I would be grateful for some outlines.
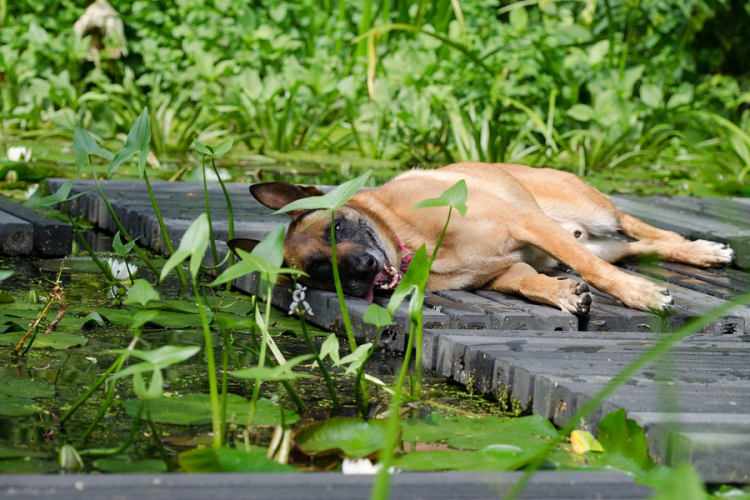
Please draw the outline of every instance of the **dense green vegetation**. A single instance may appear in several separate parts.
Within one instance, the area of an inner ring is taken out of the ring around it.
[[[145,105],[149,107],[156,155],[186,150],[197,135],[204,141],[229,135],[256,152],[312,151],[379,159],[394,159],[405,165],[430,165],[462,160],[505,161],[554,166],[590,176],[605,189],[614,188],[607,180],[639,179],[645,187],[681,192],[738,194],[750,192],[745,182],[750,164],[750,81],[746,63],[750,52],[741,31],[750,21],[748,4],[739,0],[706,0],[464,1],[438,0],[257,2],[112,0],[124,23],[128,55],[110,59],[121,37],[106,37],[99,65],[87,60],[89,41],[74,34],[72,28],[88,1],[22,0],[10,2],[0,32],[0,78],[2,82],[2,135],[70,138],[77,124],[106,139],[126,134]]]

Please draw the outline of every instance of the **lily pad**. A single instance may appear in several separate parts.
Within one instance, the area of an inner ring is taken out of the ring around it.
[[[7,397],[3,395],[0,395],[0,416],[14,417],[19,416],[26,416],[35,414],[39,409],[34,403],[33,399],[20,397]]]
[[[314,422],[305,426],[295,434],[294,439],[297,446],[305,453],[312,456],[322,456],[334,454],[339,454],[349,458],[360,458],[369,456],[380,450],[386,440],[387,426],[387,420],[375,420],[365,421],[354,418],[336,417],[325,421]]]
[[[210,395],[195,393],[179,397],[161,398],[149,402],[151,417],[154,422],[181,425],[196,425],[207,424],[211,422],[211,412]],[[257,404],[254,422],[257,425],[282,425],[282,410],[284,414],[283,422],[287,424],[294,422],[299,418],[293,411],[281,408],[272,404],[269,400],[261,398]],[[227,411],[228,419],[234,413],[241,422],[246,418],[249,412],[250,404],[246,399],[234,394],[227,394]],[[138,407],[141,402],[137,399],[130,399],[123,404],[129,415],[133,417],[137,414]]]
[[[78,330],[88,327],[99,326],[104,326],[105,322],[99,313],[92,311],[83,316],[65,316],[58,324],[58,326],[64,328],[72,328]]]
[[[474,450],[483,449],[492,444],[504,444],[527,448],[533,439],[542,439],[546,442],[548,438],[558,437],[558,432],[548,420],[538,415],[516,418],[487,417],[480,419],[453,417],[442,417],[436,413],[427,418],[419,420],[410,420],[404,424],[403,435],[404,441],[430,442],[441,441],[456,449],[467,450]]]
[[[104,472],[125,473],[158,473],[167,471],[167,467],[165,461],[154,459],[144,459],[132,461],[124,457],[122,458],[99,458],[93,462],[93,466],[99,470]]]
[[[0,474],[43,474],[53,472],[59,470],[59,465],[53,461],[47,461],[31,458],[21,458],[17,459],[0,460]]]
[[[178,457],[179,464],[185,472],[201,473],[218,472],[298,472],[293,466],[278,463],[266,457],[266,449],[261,447],[254,447],[250,453],[243,450],[228,448],[211,448],[207,447],[181,453]]]
[[[84,346],[89,341],[84,337],[63,331],[54,331],[49,334],[39,333],[34,341],[33,348],[48,348],[61,350],[76,346]],[[4,334],[0,339],[3,342],[17,343],[22,337],[25,332],[14,332]]]
[[[16,396],[32,398],[37,397],[50,397],[55,395],[54,387],[49,384],[35,380],[25,379],[17,379],[12,377],[4,376],[0,378],[0,394],[4,394],[10,396]]]
[[[471,451],[448,451],[444,450],[434,451],[414,452],[398,457],[392,464],[398,469],[416,471],[454,470],[498,471],[515,470],[525,465],[534,454],[540,450],[540,444],[527,449],[523,449],[513,446],[489,447],[483,450]]]

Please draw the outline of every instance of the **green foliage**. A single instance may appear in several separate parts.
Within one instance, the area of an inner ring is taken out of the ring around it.
[[[306,454],[316,456],[323,456],[333,454],[338,454],[350,458],[360,458],[372,455],[381,449],[384,444],[387,422],[383,420],[374,420],[364,421],[360,419],[340,417],[335,417],[324,421],[311,423],[304,426],[295,434],[295,441],[298,447]]]
[[[266,457],[266,449],[259,447],[255,447],[249,452],[242,450],[227,448],[201,448],[184,452],[178,456],[180,466],[185,472],[198,473],[241,472],[269,473],[288,472],[296,472],[295,468],[289,465],[280,464]]]

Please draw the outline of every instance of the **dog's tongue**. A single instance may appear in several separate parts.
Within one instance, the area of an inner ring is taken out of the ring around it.
[[[378,273],[374,278],[372,283],[370,287],[364,296],[363,299],[371,303],[372,303],[374,298],[375,284],[379,282],[383,283],[382,282],[391,278],[391,275],[383,269],[378,272]]]
[[[370,303],[372,303],[374,299],[374,286],[375,288],[374,281],[373,282],[368,290],[364,296],[363,299]]]

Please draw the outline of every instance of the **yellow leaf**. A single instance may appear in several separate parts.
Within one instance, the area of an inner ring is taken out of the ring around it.
[[[573,452],[577,454],[582,454],[588,451],[597,452],[605,452],[602,446],[590,432],[581,430],[573,430],[570,437]]]

